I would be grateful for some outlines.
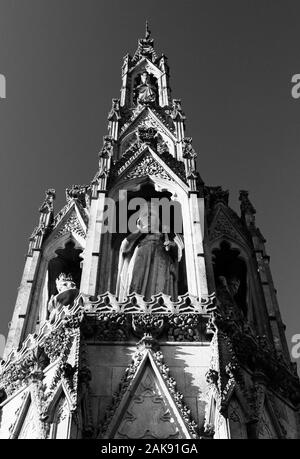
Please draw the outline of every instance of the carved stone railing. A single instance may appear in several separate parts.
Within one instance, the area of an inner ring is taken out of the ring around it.
[[[145,301],[143,296],[135,293],[128,295],[127,300],[123,302],[118,301],[117,297],[109,292],[103,294],[93,298],[82,294],[77,298],[76,303],[82,306],[85,312],[122,313],[156,313],[175,314],[188,313],[205,314],[211,312],[215,309],[215,293],[212,294],[200,299],[187,293],[184,295],[179,295],[177,301],[172,301],[170,296],[161,293],[159,294],[153,295],[150,301]]]
[[[21,361],[29,353],[38,346],[42,346],[46,338],[64,322],[76,321],[80,320],[80,316],[91,316],[95,314],[99,317],[102,316],[128,314],[134,314],[136,322],[139,315],[147,321],[150,315],[165,317],[164,322],[172,319],[176,316],[182,315],[182,318],[190,316],[206,316],[216,309],[214,293],[200,300],[188,294],[179,296],[177,301],[172,301],[168,295],[161,294],[153,295],[151,301],[145,301],[142,295],[134,294],[129,295],[125,302],[118,302],[116,296],[108,292],[103,294],[93,298],[87,295],[81,294],[77,297],[72,306],[64,306],[59,309],[54,320],[45,322],[37,334],[29,334],[18,351],[14,350],[9,354],[6,360],[0,367],[0,377],[13,362]]]

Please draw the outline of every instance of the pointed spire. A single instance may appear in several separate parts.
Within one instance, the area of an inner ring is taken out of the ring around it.
[[[46,190],[45,195],[46,195],[43,203],[40,207],[39,209],[40,215],[40,225],[45,225],[43,226],[47,227],[51,225],[53,221],[54,211],[54,202],[56,194],[55,190],[51,188],[51,189]]]
[[[146,20],[145,27],[145,39],[148,40],[150,38],[151,34],[151,30],[149,29],[149,25],[148,20]]]
[[[154,46],[154,41],[151,37],[151,31],[150,31],[148,22],[146,19],[145,28],[145,37],[138,40],[138,47],[133,57],[132,62],[134,65],[143,57],[147,57],[150,61],[155,62],[157,58],[157,54],[154,50],[153,44]]]

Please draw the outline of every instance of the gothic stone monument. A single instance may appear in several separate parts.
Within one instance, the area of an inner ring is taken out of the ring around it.
[[[145,37],[139,40],[135,54],[125,56],[122,68],[121,98],[113,100],[108,117],[109,126],[99,156],[99,169],[90,184],[74,186],[66,190],[66,205],[56,215],[53,208],[56,191],[49,189],[41,207],[38,225],[31,236],[22,280],[12,320],[0,377],[0,438],[77,438],[142,439],[299,438],[300,386],[295,367],[291,362],[265,247],[265,240],[255,223],[255,211],[246,191],[240,191],[240,215],[228,206],[228,192],[219,187],[205,186],[196,169],[196,154],[191,138],[185,136],[185,119],[180,100],[171,98],[167,57],[157,55],[147,25]],[[152,204],[161,200],[173,210],[167,226],[163,223],[159,206]],[[144,203],[135,214],[131,203],[142,198]],[[176,228],[179,214],[182,227]]]

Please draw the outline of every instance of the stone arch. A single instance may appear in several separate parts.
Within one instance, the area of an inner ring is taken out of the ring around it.
[[[146,175],[126,180],[121,176],[115,182],[109,192],[107,197],[116,202],[120,199],[120,193],[124,192],[139,191],[142,185],[151,183],[157,192],[167,192],[171,193],[171,199],[180,203],[182,211],[183,230],[184,240],[185,263],[187,280],[188,291],[190,295],[200,298],[205,298],[207,294],[207,286],[199,273],[199,256],[196,250],[202,250],[196,246],[202,245],[203,237],[202,229],[199,235],[200,239],[195,240],[195,232],[202,223],[201,219],[196,221],[193,215],[194,210],[191,207],[191,201],[188,186],[149,148],[148,151],[153,157],[164,169],[169,176],[169,179],[162,177],[158,174],[154,175]],[[110,235],[106,233],[101,235],[101,256],[98,267],[96,292],[100,293],[104,293],[110,284],[108,279],[107,266],[111,266],[111,253],[108,249],[111,243]],[[198,210],[201,216],[202,205],[200,201]],[[134,162],[129,165],[127,170],[134,167]]]
[[[104,267],[102,265],[101,273],[98,277],[99,283],[97,290],[100,294],[108,290],[114,294],[116,288],[120,245],[124,239],[131,231],[127,226],[127,221],[136,214],[138,207],[128,211],[126,225],[121,227],[119,220],[123,214],[120,210],[121,205],[120,200],[116,200],[113,226],[115,231],[113,234],[108,232],[103,235],[101,251],[106,262]],[[126,205],[136,198],[146,201],[152,198],[162,204],[159,208],[160,213],[161,225],[165,225],[164,228],[174,238],[176,233],[183,238],[182,214],[182,207],[180,202],[164,187],[158,191],[155,187],[152,181],[148,179],[136,186],[128,186],[127,189]],[[178,283],[178,294],[183,295],[188,291],[187,281],[185,255],[185,251],[183,250],[182,258],[179,264]],[[167,209],[165,213],[163,204],[169,205]],[[165,218],[170,209],[170,219]],[[164,231],[161,227],[159,231]]]
[[[131,99],[131,105],[134,101],[135,97],[135,88],[139,81],[140,75],[145,71],[150,75],[152,82],[156,85],[157,89],[157,101],[161,106],[162,99],[161,101],[162,96],[161,94],[163,89],[162,86],[162,73],[160,69],[159,69],[148,60],[144,58],[140,63],[135,66],[129,78],[130,89]]]
[[[64,244],[64,248],[58,248],[55,252],[55,256],[48,261],[48,266],[47,270],[48,274],[48,293],[49,297],[53,294],[57,294],[57,290],[55,281],[61,273],[70,274],[78,289],[80,287],[81,273],[81,259],[80,255],[83,249],[76,249],[76,244],[71,238]]]

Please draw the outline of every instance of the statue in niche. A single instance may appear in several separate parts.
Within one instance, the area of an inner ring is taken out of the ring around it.
[[[170,295],[172,300],[176,300],[178,293],[178,268],[184,246],[182,238],[179,235],[172,233],[167,229],[161,230],[160,226],[159,211],[158,206],[148,202],[145,206],[141,208],[136,224],[137,229],[126,237],[121,244],[119,255],[118,274],[116,292],[119,301],[124,301],[129,294],[134,292],[143,295],[147,301],[151,300],[151,296],[155,294],[162,293]]]
[[[57,314],[63,306],[69,306],[73,305],[75,298],[78,296],[79,292],[73,279],[70,274],[66,275],[65,273],[61,273],[56,280],[56,287],[58,292],[56,295],[52,295],[49,301],[48,306],[48,310],[50,314],[49,318],[50,322],[54,322]]]
[[[235,310],[235,314],[237,314],[241,318],[240,316],[246,316],[247,311],[242,307],[239,301],[240,288],[241,284],[241,280],[235,275],[232,275],[227,277],[223,276],[218,276],[219,286],[220,286],[227,291],[235,305],[240,306],[239,308]]]
[[[150,74],[146,71],[144,71],[141,75],[141,83],[136,87],[137,101],[137,102],[142,103],[146,103],[155,102],[156,98],[156,92],[157,94],[156,87],[151,83],[150,78]]]
[[[228,278],[227,278],[224,276],[220,276],[219,279],[221,283],[228,291],[234,300],[239,291],[240,283],[240,279],[239,279],[234,275]]]

